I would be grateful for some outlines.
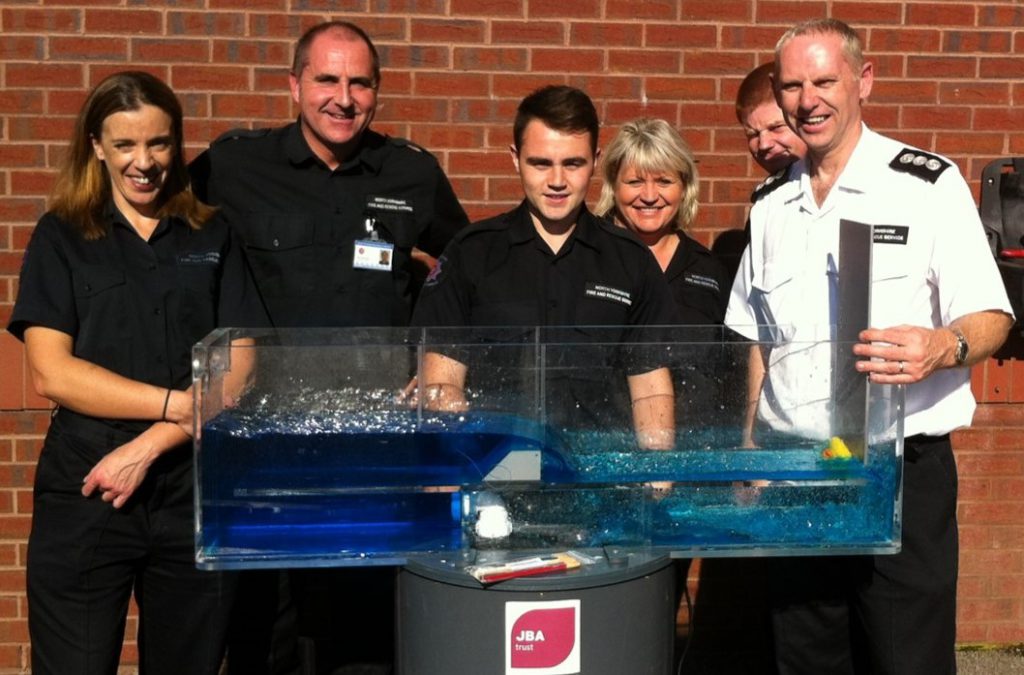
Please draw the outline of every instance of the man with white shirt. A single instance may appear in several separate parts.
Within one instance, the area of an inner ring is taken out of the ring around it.
[[[878,384],[906,384],[902,553],[892,556],[782,560],[774,577],[772,617],[779,673],[897,673],[909,675],[955,673],[954,643],[957,566],[956,469],[948,433],[971,422],[975,404],[970,388],[969,367],[989,357],[1002,344],[1012,323],[1012,311],[986,242],[970,190],[955,166],[948,160],[872,132],[862,121],[861,108],[873,85],[873,66],[863,58],[860,39],[848,25],[833,19],[808,21],[789,30],[776,45],[774,87],[785,120],[809,150],[787,175],[760,192],[751,212],[751,239],[733,287],[726,323],[751,339],[771,339],[768,361],[751,358],[751,381],[756,383],[757,419],[748,419],[748,443],[757,444],[757,424],[803,437],[826,438],[830,424],[814,389],[791,375],[812,363],[830,369],[826,351],[797,346],[798,341],[820,339],[822,327],[838,323],[829,278],[836,273],[840,219],[873,225],[870,325],[859,332],[855,368]],[[758,324],[776,327],[759,335]]]

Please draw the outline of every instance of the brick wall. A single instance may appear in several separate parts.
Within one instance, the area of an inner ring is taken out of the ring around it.
[[[109,72],[130,67],[151,70],[174,86],[186,106],[189,149],[194,152],[231,127],[276,125],[295,115],[285,87],[292,40],[307,26],[326,18],[351,18],[365,27],[380,47],[385,68],[378,128],[411,138],[435,152],[446,166],[461,199],[475,218],[493,213],[516,201],[519,193],[507,154],[511,116],[519,98],[537,85],[562,81],[585,88],[594,98],[607,128],[642,114],[664,117],[681,129],[701,160],[701,209],[694,234],[705,243],[743,222],[747,196],[758,177],[733,118],[732,99],[744,72],[769,58],[776,38],[790,23],[830,13],[859,28],[878,75],[866,118],[874,128],[952,157],[976,185],[982,166],[992,158],[1024,151],[1024,5],[1014,2],[699,0],[414,0],[88,0],[78,3],[4,0],[0,12],[0,325],[10,317],[22,251],[45,202],[54,166],[86,90]],[[963,544],[960,603],[960,640],[970,642],[1024,642],[1024,458],[1018,438],[1024,423],[1024,364],[1008,359],[992,361],[975,372],[975,390],[983,402],[974,428],[955,435],[962,477],[961,517]],[[46,403],[28,389],[20,344],[7,335],[0,336],[0,674],[27,671],[23,570],[34,464],[47,422]]]

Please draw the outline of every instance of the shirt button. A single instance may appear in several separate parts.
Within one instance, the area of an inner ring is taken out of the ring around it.
[[[155,316],[156,315],[159,316],[162,312],[160,308],[154,308],[153,312]]]
[[[272,243],[274,247],[279,247],[279,240],[275,238]]]

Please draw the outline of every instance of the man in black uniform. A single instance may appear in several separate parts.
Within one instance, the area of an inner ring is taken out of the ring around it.
[[[646,246],[625,229],[591,215],[584,202],[597,157],[598,116],[590,99],[580,90],[565,86],[549,86],[532,93],[520,103],[515,121],[512,159],[522,183],[526,199],[517,209],[464,229],[451,241],[425,285],[412,322],[424,326],[630,326],[673,324],[677,317],[666,281]],[[628,380],[634,426],[641,448],[672,448],[674,438],[672,383],[667,368],[652,367],[641,373],[632,368]],[[432,408],[456,409],[464,405],[463,388],[467,372],[466,363],[432,351],[425,356],[419,379],[421,393]]]
[[[407,326],[419,284],[454,233],[469,222],[436,158],[407,140],[386,137],[369,129],[377,107],[380,70],[378,52],[365,32],[351,23],[336,21],[313,26],[298,41],[289,78],[292,96],[301,110],[298,121],[277,129],[229,132],[213,143],[190,167],[195,192],[209,203],[221,207],[241,240],[260,294],[274,326]],[[392,660],[392,568],[294,574],[290,581],[308,590],[297,590],[300,634],[334,638],[320,641],[316,654],[318,672],[338,662],[380,662]],[[243,581],[229,653],[230,672],[239,675],[294,672],[295,642],[281,617],[271,635],[272,614],[288,615],[288,602],[276,598],[277,577],[258,584],[259,573],[251,573]],[[359,615],[349,624],[340,623],[345,615]],[[386,664],[372,672],[390,672]]]
[[[422,263],[439,254],[455,232],[469,222],[436,158],[409,141],[384,136],[369,129],[375,113],[380,79],[379,57],[368,36],[357,26],[343,22],[331,22],[312,27],[298,42],[290,79],[292,96],[301,109],[299,121],[276,129],[229,131],[191,164],[194,189],[203,201],[222,207],[240,238],[274,326],[387,326],[407,324],[419,282],[427,270]]]

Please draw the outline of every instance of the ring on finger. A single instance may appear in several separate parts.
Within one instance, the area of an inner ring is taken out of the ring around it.
[[[903,374],[904,372],[905,367],[905,363],[902,359],[898,362],[899,364],[899,374]]]

